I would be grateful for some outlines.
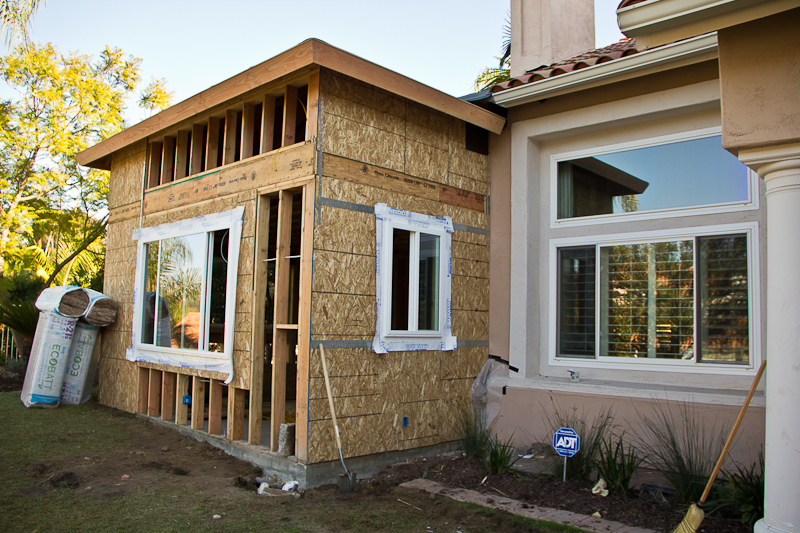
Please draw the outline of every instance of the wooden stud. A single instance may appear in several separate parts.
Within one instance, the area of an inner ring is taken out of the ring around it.
[[[305,138],[307,141],[316,137],[318,133],[319,90],[320,78],[320,73],[318,71],[310,75],[308,86],[308,91],[306,107],[307,112],[306,131]]]
[[[248,444],[256,445],[261,443],[263,376],[265,353],[264,327],[265,321],[265,305],[267,289],[267,276],[268,266],[265,260],[268,256],[270,205],[270,197],[262,195],[258,199],[256,218],[256,233],[254,241],[255,247],[254,284],[252,304],[252,339],[250,385],[250,403],[248,427]]]
[[[289,146],[295,143],[296,116],[297,110],[297,89],[291,85],[287,85],[285,89],[284,100],[283,126],[282,129],[282,141],[281,146]]]
[[[190,140],[191,132],[187,130],[182,130],[178,132],[177,141],[175,165],[175,180],[181,179],[187,176],[187,159],[190,154]]]
[[[274,299],[274,324],[288,323],[290,259],[286,259],[290,251],[293,193],[283,190],[279,194],[277,237],[277,248],[275,266]],[[284,421],[285,417],[286,369],[288,347],[287,342],[287,331],[274,327],[273,332],[272,381],[270,447],[273,452],[277,452],[280,426]]]
[[[308,402],[310,343],[311,310],[312,294],[312,265],[314,218],[315,184],[312,182],[303,187],[300,272],[300,285],[299,289],[300,305],[298,324],[298,345],[296,391],[295,428],[295,455],[300,461],[307,462],[308,446]]]
[[[148,179],[147,188],[157,187],[159,185],[161,172],[162,146],[162,142],[152,142],[150,145],[150,158],[148,164]]]
[[[190,157],[190,175],[194,175],[202,172],[204,168],[203,165],[203,144],[206,140],[206,137],[203,124],[193,124],[192,131],[192,143]]]
[[[246,391],[229,385],[228,394],[227,417],[227,431],[228,439],[232,441],[241,440],[244,438],[244,423],[245,397]]]
[[[262,115],[261,126],[262,130],[261,135],[261,140],[260,153],[266,153],[273,150],[274,142],[275,101],[275,97],[270,95],[265,95],[262,108]]]
[[[208,434],[221,434],[222,395],[223,386],[219,380],[211,379],[210,381],[209,394],[209,399]]]
[[[179,425],[183,425],[187,424],[188,418],[188,404],[183,403],[183,396],[189,393],[188,383],[190,378],[190,376],[183,374],[178,374],[175,393],[175,402],[176,406],[175,413],[175,423]]]
[[[147,415],[151,417],[159,416],[161,404],[161,392],[162,373],[160,370],[150,369],[148,400]]]
[[[136,412],[142,414],[146,414],[148,410],[149,374],[149,369],[145,367],[139,367],[138,370],[137,404]]]
[[[174,418],[176,395],[175,397],[176,380],[177,374],[172,372],[165,372],[163,374],[161,400],[161,416],[162,420],[171,420]]]
[[[191,429],[203,429],[205,412],[205,385],[199,376],[193,376],[192,388]]]
[[[219,129],[220,119],[217,117],[210,117],[208,121],[205,166],[205,170],[209,170],[217,167],[217,163],[219,146]]]
[[[163,151],[160,182],[162,184],[172,182],[174,178],[175,168],[175,149],[176,141],[175,137],[165,137],[163,144]]]
[[[253,156],[253,140],[255,125],[255,104],[251,103],[245,103],[244,105],[242,121],[241,144],[241,159],[245,159]]]
[[[229,164],[235,162],[236,158],[236,134],[237,110],[233,109],[229,109],[226,113],[225,126],[225,132],[223,148],[223,165]]]

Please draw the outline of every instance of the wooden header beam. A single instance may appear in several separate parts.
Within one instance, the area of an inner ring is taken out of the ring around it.
[[[318,40],[310,39],[294,47],[159,113],[81,152],[76,156],[80,165],[110,170],[110,155],[120,149],[172,127],[185,120],[273,81],[308,67],[325,67],[368,83],[488,130],[499,134],[502,130],[505,119],[479,107],[444,93]]]

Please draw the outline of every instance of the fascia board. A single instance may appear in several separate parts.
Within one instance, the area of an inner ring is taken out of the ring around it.
[[[618,21],[621,32],[627,36],[637,38],[637,46],[641,48],[649,48],[688,38],[775,14],[790,9],[800,7],[800,0],[652,0],[617,10]]]
[[[684,41],[589,67],[500,92],[493,95],[494,102],[507,108],[604,85],[717,58],[718,54],[716,32]]]

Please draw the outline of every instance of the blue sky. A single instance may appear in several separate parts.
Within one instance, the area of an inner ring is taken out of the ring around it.
[[[296,0],[291,2],[270,0],[139,0],[133,3],[114,0],[48,0],[39,11],[32,29],[32,39],[37,42],[51,42],[61,50],[95,54],[108,44],[143,59],[143,79],[165,78],[176,103],[298,44],[307,38],[314,37],[447,93],[458,96],[471,92],[474,79],[484,67],[497,64],[510,0]],[[611,44],[619,39],[615,10],[619,0],[595,0],[597,47]],[[137,111],[128,116],[134,123],[144,118],[143,112]]]

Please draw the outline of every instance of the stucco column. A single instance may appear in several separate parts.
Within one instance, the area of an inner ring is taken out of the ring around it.
[[[755,533],[800,533],[800,412],[800,144],[775,148],[743,151],[739,155],[740,159],[758,172],[766,183],[768,268],[767,277],[767,363],[765,454],[765,517],[755,524]]]

